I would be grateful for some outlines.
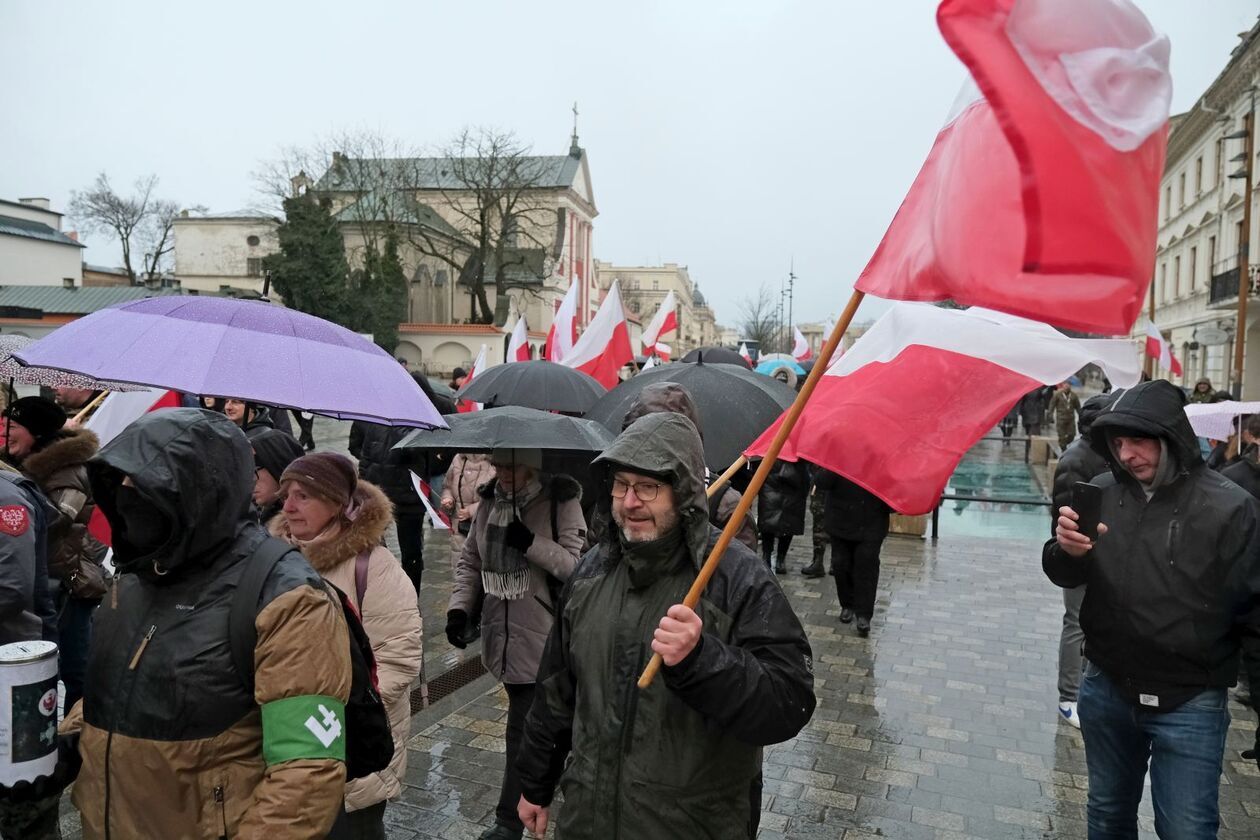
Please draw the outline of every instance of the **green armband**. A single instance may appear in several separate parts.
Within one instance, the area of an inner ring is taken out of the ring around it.
[[[263,757],[268,766],[299,759],[328,759],[345,762],[346,744],[344,704],[336,698],[320,695],[305,695],[277,700],[262,705]]]

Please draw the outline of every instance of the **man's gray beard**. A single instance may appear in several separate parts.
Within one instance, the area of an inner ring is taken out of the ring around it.
[[[622,518],[614,512],[613,518],[620,531],[623,540],[628,543],[642,543],[651,542],[660,538],[678,525],[680,519],[676,511],[671,511],[665,515],[669,517],[667,521],[662,521],[662,517],[657,516],[654,523],[655,528],[651,536],[632,537],[628,534]]]

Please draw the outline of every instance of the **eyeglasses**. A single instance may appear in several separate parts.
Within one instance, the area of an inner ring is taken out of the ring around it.
[[[615,498],[624,498],[632,488],[638,501],[650,502],[656,499],[662,484],[657,482],[643,482],[631,483],[614,478],[612,482],[611,495]]]

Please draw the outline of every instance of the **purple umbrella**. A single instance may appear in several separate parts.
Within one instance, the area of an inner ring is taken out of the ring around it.
[[[214,396],[234,397],[338,418],[394,425],[445,428],[445,422],[409,374],[388,353],[357,334],[320,318],[268,303],[206,296],[167,296],[140,300],[104,309],[66,325],[14,355],[22,364],[66,370],[92,377]]]

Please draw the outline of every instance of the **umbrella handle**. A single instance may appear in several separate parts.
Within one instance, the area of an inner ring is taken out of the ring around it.
[[[106,390],[102,392],[88,404],[81,409],[69,423],[77,426],[83,418],[100,404],[110,392]]]
[[[741,455],[738,459],[711,484],[706,490],[706,496],[710,499],[728,483],[733,477],[737,473],[746,466],[748,462],[746,457]]]
[[[696,607],[704,590],[736,533],[741,527],[754,499],[766,480],[815,387],[827,368],[865,293],[855,289],[828,339],[820,351],[818,359],[793,403],[786,414],[740,502],[730,518],[684,599],[683,604],[692,609]],[[639,689],[648,689],[664,661],[659,653],[654,654],[637,682]]]

